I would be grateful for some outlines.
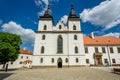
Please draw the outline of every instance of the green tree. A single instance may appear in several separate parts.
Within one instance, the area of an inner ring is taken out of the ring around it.
[[[20,47],[21,42],[22,44],[22,40],[21,40],[19,35],[18,37],[18,35],[5,32],[0,32],[0,63],[3,64],[3,68],[4,68],[6,63],[10,61],[15,61],[17,59],[20,52],[19,53]]]

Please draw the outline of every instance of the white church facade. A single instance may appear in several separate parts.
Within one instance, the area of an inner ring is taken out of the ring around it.
[[[58,67],[62,67],[66,66],[67,67],[73,66],[77,66],[96,65],[115,65],[113,64],[119,65],[120,63],[120,38],[112,37],[94,37],[93,35],[89,36],[83,36],[83,32],[82,32],[80,23],[80,19],[76,14],[73,8],[73,6],[71,6],[71,8],[67,22],[67,25],[64,25],[62,21],[59,21],[56,25],[56,27],[54,24],[53,17],[50,11],[50,7],[49,5],[43,16],[40,16],[39,20],[38,29],[35,36],[35,41],[33,55],[32,66],[40,66],[42,67],[47,66]],[[113,51],[113,53],[110,52]]]
[[[76,65],[77,66],[81,65],[85,65],[85,60],[84,62],[85,56],[83,40],[83,35],[81,31],[80,21],[79,17],[76,16],[75,12],[72,7],[71,10],[67,25],[67,26],[64,25],[62,21],[59,21],[55,27],[54,25],[53,18],[50,12],[49,7],[48,8],[45,13],[44,16],[41,16],[39,22],[38,28],[38,32],[36,32],[36,37],[34,49],[33,60],[33,66],[66,66],[72,66]]]

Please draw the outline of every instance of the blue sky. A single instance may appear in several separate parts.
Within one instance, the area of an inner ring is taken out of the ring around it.
[[[33,51],[35,35],[34,31],[37,31],[38,27],[38,17],[43,14],[46,9],[47,5],[50,4],[52,14],[54,19],[54,23],[56,24],[60,19],[64,21],[66,24],[66,21],[69,15],[71,2],[74,6],[74,10],[75,10],[77,15],[80,16],[81,22],[81,27],[83,32],[84,30],[84,35],[88,35],[87,36],[92,32],[97,36],[114,36],[119,37],[120,35],[120,0],[0,0],[0,31],[4,31],[20,35],[22,40],[23,40],[23,44],[20,46],[23,48]]]

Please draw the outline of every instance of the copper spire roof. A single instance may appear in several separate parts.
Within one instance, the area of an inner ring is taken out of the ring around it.
[[[47,9],[44,14],[44,17],[52,17],[52,15],[50,9],[50,5],[48,5]]]
[[[74,10],[72,3],[71,6],[71,10],[69,16],[76,16],[76,14]]]
[[[69,14],[69,17],[77,17],[76,12],[75,12],[73,4],[71,4],[71,10]]]
[[[53,17],[50,9],[50,5],[48,5],[46,11],[45,9],[44,15],[40,16],[39,15],[39,20],[52,20],[53,26],[54,24]]]

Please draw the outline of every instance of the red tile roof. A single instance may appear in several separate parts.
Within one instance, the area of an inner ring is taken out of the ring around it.
[[[26,60],[22,62],[28,63],[29,62],[33,62],[30,60]]]
[[[88,36],[84,36],[83,38],[84,40],[84,44],[87,45],[120,45],[120,38],[115,37],[111,36],[95,36],[93,40],[92,38]]]
[[[32,55],[33,53],[27,50],[25,50],[21,48],[20,49],[20,54],[25,54]]]

